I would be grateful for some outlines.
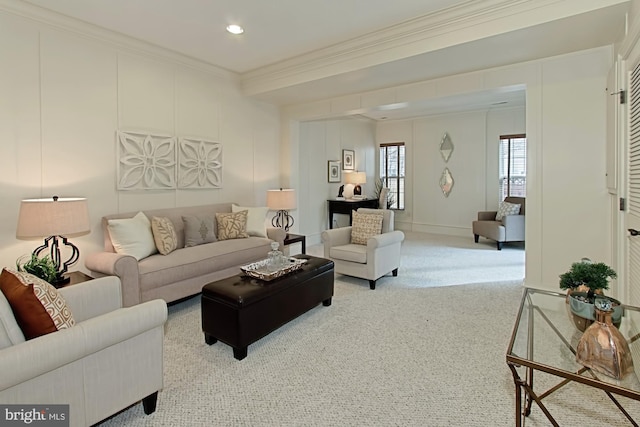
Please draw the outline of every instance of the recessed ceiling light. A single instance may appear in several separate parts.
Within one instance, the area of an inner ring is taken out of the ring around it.
[[[240,26],[235,24],[231,24],[227,26],[226,29],[229,33],[236,35],[242,34],[244,31],[244,29]]]

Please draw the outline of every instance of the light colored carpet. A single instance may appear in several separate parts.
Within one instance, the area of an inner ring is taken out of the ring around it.
[[[399,277],[383,278],[374,292],[365,281],[337,275],[332,306],[315,308],[250,346],[247,358],[242,361],[234,360],[231,348],[220,342],[208,347],[201,332],[199,296],[171,306],[166,327],[165,352],[165,386],[159,395],[157,412],[145,416],[139,403],[104,422],[104,426],[459,426],[508,426],[514,424],[514,391],[513,380],[505,362],[505,353],[520,300],[523,274],[523,249],[506,248],[499,252],[493,246],[468,244],[461,239],[410,233],[404,248],[405,255]],[[595,393],[583,386],[571,385],[545,400],[561,425],[623,425],[624,421],[603,393]],[[535,405],[528,425],[549,425],[542,413]],[[462,279],[446,269],[461,271],[469,284],[462,286]],[[308,252],[318,254],[321,248],[313,246]]]

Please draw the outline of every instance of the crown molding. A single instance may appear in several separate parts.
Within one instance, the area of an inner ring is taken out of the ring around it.
[[[52,11],[18,0],[0,0],[0,13],[17,16],[51,28],[102,42],[123,51],[168,61],[212,74],[219,78],[239,83],[239,74],[177,52],[131,37]]]
[[[241,85],[245,94],[251,96],[307,82],[382,64],[515,30],[529,27],[625,2],[629,0],[470,0],[460,4],[434,13],[409,20],[382,30],[370,33],[347,41],[241,74]]]

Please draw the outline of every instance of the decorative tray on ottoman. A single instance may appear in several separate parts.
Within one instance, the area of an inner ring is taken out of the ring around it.
[[[285,261],[285,265],[276,271],[269,271],[268,266],[268,259],[261,260],[247,265],[241,266],[240,268],[242,272],[251,277],[266,281],[270,281],[297,270],[301,268],[303,264],[308,260],[289,257]]]

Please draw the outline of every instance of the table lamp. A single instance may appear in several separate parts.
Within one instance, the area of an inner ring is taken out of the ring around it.
[[[69,267],[79,259],[79,249],[68,240],[67,236],[87,234],[90,230],[87,200],[86,198],[60,198],[54,195],[53,198],[31,199],[22,200],[19,213],[16,237],[20,239],[39,238],[45,237],[44,244],[36,248],[32,253],[37,256],[49,247],[50,256],[57,269],[57,275],[52,285],[57,286],[68,283],[70,279],[63,277]],[[60,241],[71,249],[71,255],[67,261],[62,262],[60,252]]]
[[[296,197],[294,189],[284,189],[280,188],[279,190],[267,190],[267,205],[270,210],[278,211],[272,220],[272,224],[274,227],[283,228],[288,232],[290,228],[294,223],[293,217],[287,212],[292,209],[296,209]]]
[[[366,184],[366,172],[356,172],[358,171],[346,174],[346,183],[354,185],[353,194],[358,196],[362,195],[362,191],[361,186],[362,184]]]

